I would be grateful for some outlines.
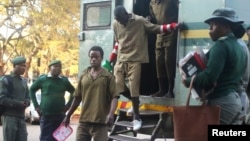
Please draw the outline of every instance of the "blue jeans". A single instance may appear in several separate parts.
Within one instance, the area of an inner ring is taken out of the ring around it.
[[[59,114],[61,115],[57,115],[43,116],[42,114],[40,121],[40,128],[41,132],[40,137],[40,141],[56,141],[53,137],[53,135],[52,135],[55,130],[59,127],[65,116],[65,114]]]

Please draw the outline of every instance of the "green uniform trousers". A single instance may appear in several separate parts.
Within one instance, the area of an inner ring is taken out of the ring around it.
[[[25,119],[23,118],[11,116],[3,115],[1,118],[2,122],[3,132],[3,141],[27,141],[27,136],[28,136],[26,124]]]

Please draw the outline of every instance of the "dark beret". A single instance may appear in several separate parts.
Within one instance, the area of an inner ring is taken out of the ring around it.
[[[15,65],[22,64],[22,63],[26,63],[26,58],[22,57],[23,56],[19,56],[14,58],[10,61]]]
[[[56,64],[61,64],[61,61],[59,60],[54,60],[50,62],[49,67]]]

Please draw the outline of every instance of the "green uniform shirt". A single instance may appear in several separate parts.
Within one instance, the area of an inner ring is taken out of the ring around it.
[[[118,54],[117,58],[119,62],[134,62],[147,63],[149,62],[148,51],[147,32],[152,32],[156,33],[160,31],[160,25],[156,25],[151,23],[147,20],[141,16],[136,15],[132,14],[132,16],[129,20],[126,26],[123,25],[116,21],[115,20],[113,24],[116,41],[118,41],[119,45],[118,50]]]
[[[237,91],[237,87],[242,77],[245,70],[245,68],[247,57],[243,49],[239,43],[237,41],[236,37],[232,34],[228,34],[228,35],[219,39],[209,51],[207,55],[208,60],[206,69],[196,75],[196,79],[194,81],[194,86],[198,87],[199,88],[207,88],[211,87],[212,84],[216,82],[217,84],[213,92],[206,97],[209,99],[220,97],[226,95],[231,92],[236,91]],[[187,78],[187,82],[190,83],[191,78]]]
[[[42,75],[31,85],[30,90],[30,96],[35,107],[36,109],[40,104],[40,108],[43,115],[54,115],[64,113],[65,107],[66,106],[70,106],[73,99],[73,94],[75,89],[71,83],[69,81],[67,77],[61,76],[60,76],[56,78],[50,77],[47,75]],[[41,102],[39,105],[36,98],[36,92],[40,89],[41,91]],[[65,106],[65,92],[67,91],[70,93],[70,96],[69,100]]]
[[[85,122],[98,123],[105,124],[106,116],[108,115],[110,108],[112,99],[117,96],[118,96],[118,94],[116,90],[115,79],[113,75],[111,73],[104,69],[103,70],[95,79],[93,79],[89,72],[91,68],[89,67],[88,69],[84,70],[83,74],[81,76],[77,87],[75,92],[75,96],[79,96],[82,98],[81,113],[79,121],[81,122]]]
[[[11,82],[8,81],[6,77],[1,77],[0,82],[0,103],[6,107],[5,110],[4,115],[7,115],[19,117],[24,117],[24,112],[26,110],[20,107],[23,107],[23,102],[25,101],[29,102],[30,101],[28,88],[27,84],[27,80],[24,77],[15,75],[16,74],[11,74],[12,79]],[[11,85],[12,89],[11,93],[8,93],[7,85]],[[7,94],[8,96],[8,97],[6,96]],[[13,84],[10,84],[11,83]]]

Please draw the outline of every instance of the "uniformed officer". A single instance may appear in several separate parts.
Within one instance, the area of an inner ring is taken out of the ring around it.
[[[28,136],[24,114],[25,110],[30,104],[29,92],[28,90],[27,81],[24,77],[20,76],[23,75],[26,69],[26,58],[21,56],[20,56],[13,58],[11,61],[13,65],[13,70],[10,75],[6,75],[2,77],[1,76],[0,85],[0,104],[5,106],[5,110],[2,117],[1,117],[3,128],[3,141],[27,141],[27,136]]]
[[[245,71],[247,56],[242,46],[238,42],[237,38],[233,32],[234,27],[241,25],[244,21],[240,20],[233,9],[229,8],[221,8],[215,10],[212,17],[204,21],[209,24],[210,28],[209,34],[211,38],[215,43],[208,52],[206,56],[208,60],[206,69],[198,73],[197,74],[193,85],[198,88],[202,89],[206,89],[216,84],[213,88],[213,91],[207,95],[208,105],[217,105],[221,107],[220,124],[226,125],[233,124],[241,124],[241,120],[239,118],[239,113],[241,112],[242,106],[237,87],[239,84]],[[190,84],[191,78],[184,78],[183,76],[182,81],[187,88]]]
[[[41,130],[40,137],[40,141],[55,141],[55,140],[52,135],[52,134],[59,126],[63,120],[65,116],[65,114],[69,108],[72,102],[73,98],[73,94],[75,90],[74,86],[70,82],[67,77],[61,75],[62,68],[62,64],[60,60],[53,60],[48,64],[49,69],[49,73],[44,75],[42,75],[31,85],[30,90],[30,96],[36,110],[40,115],[40,126]],[[36,98],[36,92],[41,89],[41,103],[38,103],[37,99]],[[70,95],[68,101],[65,100],[65,95],[67,91]]]

